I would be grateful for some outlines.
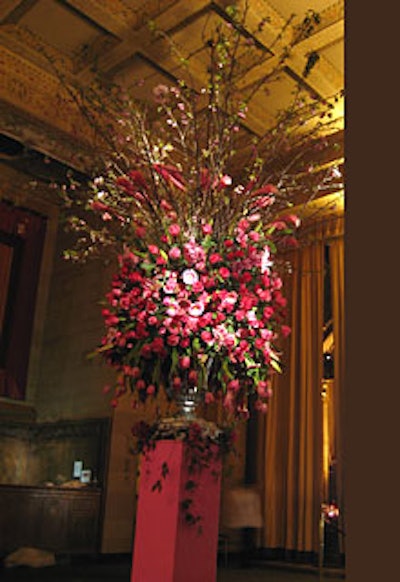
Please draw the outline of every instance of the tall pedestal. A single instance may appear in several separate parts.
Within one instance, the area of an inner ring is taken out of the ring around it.
[[[187,445],[180,441],[161,440],[157,442],[154,450],[142,458],[141,466],[131,582],[216,582],[221,474],[221,461],[214,461],[209,468],[204,468],[192,475],[188,471],[185,453]],[[189,508],[192,514],[201,516],[201,520],[195,525],[186,523],[182,503],[190,497],[193,501]],[[195,490],[187,490],[186,485],[189,480],[193,480],[196,485]],[[169,473],[162,479],[162,467],[165,462]],[[152,490],[154,485],[161,479],[161,490]]]

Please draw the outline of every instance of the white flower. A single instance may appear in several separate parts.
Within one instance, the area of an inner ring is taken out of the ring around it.
[[[185,269],[182,274],[182,279],[186,286],[187,285],[192,285],[198,282],[199,280],[199,276],[197,272],[193,269]]]
[[[269,269],[273,264],[273,263],[270,259],[270,251],[267,245],[265,248],[264,246],[264,251],[261,260],[261,272],[263,273],[267,271],[267,273]]]
[[[202,315],[204,311],[204,305],[200,302],[196,302],[191,304],[188,311],[189,315],[193,317],[198,317]]]

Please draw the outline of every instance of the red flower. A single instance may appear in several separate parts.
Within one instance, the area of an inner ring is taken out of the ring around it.
[[[225,279],[229,278],[231,273],[230,273],[229,269],[225,267],[221,267],[219,270],[219,274]]]
[[[128,174],[133,184],[138,187],[145,189],[147,189],[147,184],[145,179],[142,173],[138,170],[129,170]]]
[[[139,238],[144,238],[144,237],[146,234],[146,230],[144,227],[138,226],[135,231],[135,235]]]
[[[223,259],[222,258],[218,253],[212,253],[209,258],[209,263],[213,265],[219,262],[222,262]]]
[[[185,191],[186,189],[183,178],[181,174],[174,166],[168,165],[154,164],[154,168],[159,175],[167,182],[171,183],[181,191]]]
[[[196,370],[192,369],[189,371],[188,378],[189,382],[194,385],[196,385],[198,380],[198,375]]]
[[[277,194],[278,190],[274,185],[270,184],[267,184],[262,187],[261,188],[256,190],[251,193],[252,196],[257,196],[265,194]]]
[[[109,206],[101,202],[96,200],[96,201],[91,202],[90,206],[92,210],[101,212],[108,211],[110,210]]]

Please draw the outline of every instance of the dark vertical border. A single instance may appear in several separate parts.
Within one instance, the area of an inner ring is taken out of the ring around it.
[[[346,0],[346,292],[346,434],[346,563],[347,581],[352,582],[371,582],[395,580],[400,576],[400,491],[398,473],[400,440],[399,436],[400,416],[399,394],[400,390],[400,334],[399,241],[400,224],[399,199],[400,148],[399,143],[399,106],[397,48],[399,33],[398,4],[357,3]]]

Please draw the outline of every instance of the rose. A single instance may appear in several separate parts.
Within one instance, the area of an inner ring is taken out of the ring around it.
[[[225,279],[229,278],[231,273],[230,273],[229,269],[225,267],[221,267],[219,270],[219,273],[223,279]]]
[[[213,265],[219,262],[222,262],[223,259],[222,258],[218,253],[212,253],[209,258],[209,261],[211,265]]]

